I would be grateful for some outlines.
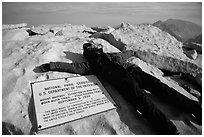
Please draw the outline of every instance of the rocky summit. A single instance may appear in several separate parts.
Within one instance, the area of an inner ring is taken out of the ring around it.
[[[140,114],[135,111],[131,105],[126,102],[118,93],[108,82],[102,81],[103,85],[111,95],[119,107],[115,109],[70,122],[59,125],[38,131],[34,128],[36,127],[34,108],[32,101],[32,94],[29,82],[53,79],[74,76],[79,76],[79,74],[66,73],[62,72],[55,72],[37,73],[33,71],[35,67],[44,63],[60,61],[69,63],[74,62],[82,62],[86,59],[82,56],[83,50],[82,46],[85,42],[90,41],[102,45],[105,52],[121,52],[127,50],[134,50],[137,55],[128,59],[128,61],[138,66],[145,72],[155,77],[165,84],[179,92],[190,99],[201,103],[202,77],[202,52],[196,53],[197,49],[191,48],[192,52],[186,52],[184,44],[168,33],[150,24],[132,25],[127,23],[123,23],[117,27],[90,27],[67,24],[53,25],[43,25],[29,28],[26,23],[11,25],[3,25],[2,30],[2,124],[2,130],[3,134],[44,134],[95,135],[110,135],[155,134],[159,134]],[[202,134],[202,125],[198,125],[190,115],[183,112],[178,108],[158,99],[147,91],[147,95],[155,104],[176,126],[180,134]]]

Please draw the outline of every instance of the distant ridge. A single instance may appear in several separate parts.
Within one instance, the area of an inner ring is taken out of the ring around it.
[[[178,40],[184,42],[190,40],[188,39],[193,39],[201,34],[202,34],[202,27],[194,23],[187,21],[180,20],[176,19],[169,19],[163,22],[160,20],[154,23],[153,22],[153,26],[155,26],[159,28],[164,31],[168,32],[169,34],[173,36]]]
[[[193,39],[189,39],[188,42],[192,42],[200,44],[202,44],[202,34],[200,34],[200,35],[196,37]]]

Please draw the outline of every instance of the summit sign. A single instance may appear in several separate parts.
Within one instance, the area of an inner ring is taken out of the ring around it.
[[[111,97],[96,76],[92,75],[84,76],[67,78],[63,78],[52,80],[45,81],[35,82],[30,83],[33,94],[35,107],[38,126],[38,129],[41,130],[49,127],[68,122],[82,118],[108,110],[115,109],[116,107],[115,103]]]

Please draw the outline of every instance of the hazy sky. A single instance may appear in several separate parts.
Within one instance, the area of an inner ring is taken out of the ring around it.
[[[170,3],[146,2],[142,3],[136,2],[128,2],[130,3],[122,2],[104,2],[106,3],[98,2],[84,2],[86,3],[79,2],[75,3],[71,2],[58,2],[60,3],[46,2],[45,3],[35,2],[24,3],[18,2],[14,3],[2,2],[2,20],[3,24],[28,23],[29,26],[37,26],[43,24],[63,24],[67,23],[72,24],[82,24],[88,26],[108,26],[106,25],[113,26],[118,25],[123,22],[127,22],[132,24],[147,23],[153,23],[159,20],[175,19],[179,19],[193,22],[201,26],[202,24],[202,3],[179,2]]]

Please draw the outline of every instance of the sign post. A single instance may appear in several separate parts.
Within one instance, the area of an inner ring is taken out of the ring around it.
[[[92,75],[87,76],[83,76],[67,78],[63,78],[52,80],[37,82],[33,82],[30,84],[33,93],[36,112],[37,121],[38,125],[38,130],[40,130],[63,123],[68,122],[89,116],[95,114],[116,108],[115,103],[101,83],[96,76]]]

